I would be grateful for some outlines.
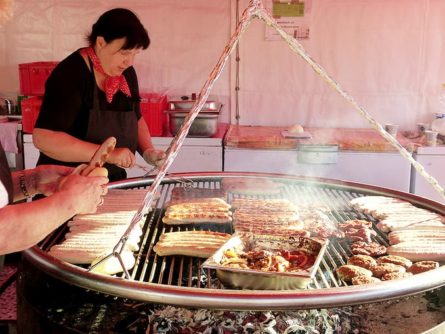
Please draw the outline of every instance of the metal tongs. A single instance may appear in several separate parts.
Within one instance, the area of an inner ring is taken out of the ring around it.
[[[182,185],[180,186],[186,188],[184,189],[189,189],[193,188],[193,185],[194,181],[185,177],[180,177],[172,175],[173,174],[165,174]],[[159,167],[155,166],[151,168],[139,164],[135,164],[135,167],[137,167],[145,171],[146,172],[142,177],[142,178],[146,178],[150,176],[153,176],[158,170],[159,172]]]

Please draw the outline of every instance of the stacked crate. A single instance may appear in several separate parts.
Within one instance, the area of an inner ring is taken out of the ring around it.
[[[34,62],[30,63],[25,63],[19,64],[20,94],[19,100],[22,116],[22,125],[24,133],[32,133],[41,105],[45,87],[45,83],[50,74],[58,62]]]

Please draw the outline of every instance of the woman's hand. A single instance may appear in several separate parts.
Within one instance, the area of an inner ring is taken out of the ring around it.
[[[99,176],[82,176],[78,174],[71,174],[65,178],[57,192],[64,192],[68,201],[70,201],[74,207],[76,214],[84,214],[96,212],[98,206],[100,206],[103,202],[103,197],[108,191],[106,185],[108,182],[108,178]]]
[[[57,189],[61,180],[73,172],[74,168],[65,166],[51,165],[42,165],[35,168],[31,177],[35,177],[35,191],[44,195],[48,196],[54,193]]]
[[[166,157],[166,153],[164,151],[155,149],[148,149],[144,151],[143,156],[144,160],[151,165],[155,166],[156,167],[161,167],[164,162]]]
[[[115,148],[110,154],[108,157],[106,162],[112,164],[116,165],[123,168],[129,168],[134,166],[135,162],[136,159],[134,154],[127,148]]]

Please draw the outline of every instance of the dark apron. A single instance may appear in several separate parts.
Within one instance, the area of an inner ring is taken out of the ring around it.
[[[93,105],[89,112],[88,126],[85,138],[86,141],[99,144],[111,136],[113,136],[117,139],[116,148],[127,148],[135,155],[138,143],[138,122],[136,114],[134,111],[126,111],[100,110],[99,103],[98,90],[97,85],[94,83]],[[116,181],[124,179],[127,177],[126,170],[115,165],[105,164],[105,167],[108,171],[110,181]],[[94,72],[92,73],[95,83]]]
[[[0,142],[0,180],[6,189],[8,193],[8,200],[10,204],[13,202],[13,186],[11,173],[8,164],[4,150]]]
[[[98,90],[93,70],[91,76],[93,80],[94,91],[93,94],[93,106],[89,111],[87,131],[85,137],[79,139],[98,144],[100,144],[109,137],[113,136],[117,139],[116,148],[128,148],[134,155],[138,145],[138,123],[137,116],[133,109],[125,111],[105,110],[101,110],[99,101]],[[107,168],[110,181],[117,181],[127,178],[126,170],[115,165],[105,164],[104,167]],[[76,166],[80,163],[67,162],[63,162],[48,157],[40,151],[40,156],[37,164],[54,164],[72,166]],[[129,104],[134,108],[134,103]],[[90,68],[93,68],[90,60]]]

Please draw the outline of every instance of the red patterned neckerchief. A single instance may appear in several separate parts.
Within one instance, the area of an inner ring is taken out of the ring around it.
[[[111,76],[105,73],[102,67],[99,59],[92,47],[89,47],[82,50],[82,53],[88,56],[91,61],[92,61],[94,69],[105,76],[103,86],[106,97],[108,103],[112,103],[111,102],[115,93],[119,90],[129,97],[131,97],[130,89],[126,80],[123,75],[115,76]]]

